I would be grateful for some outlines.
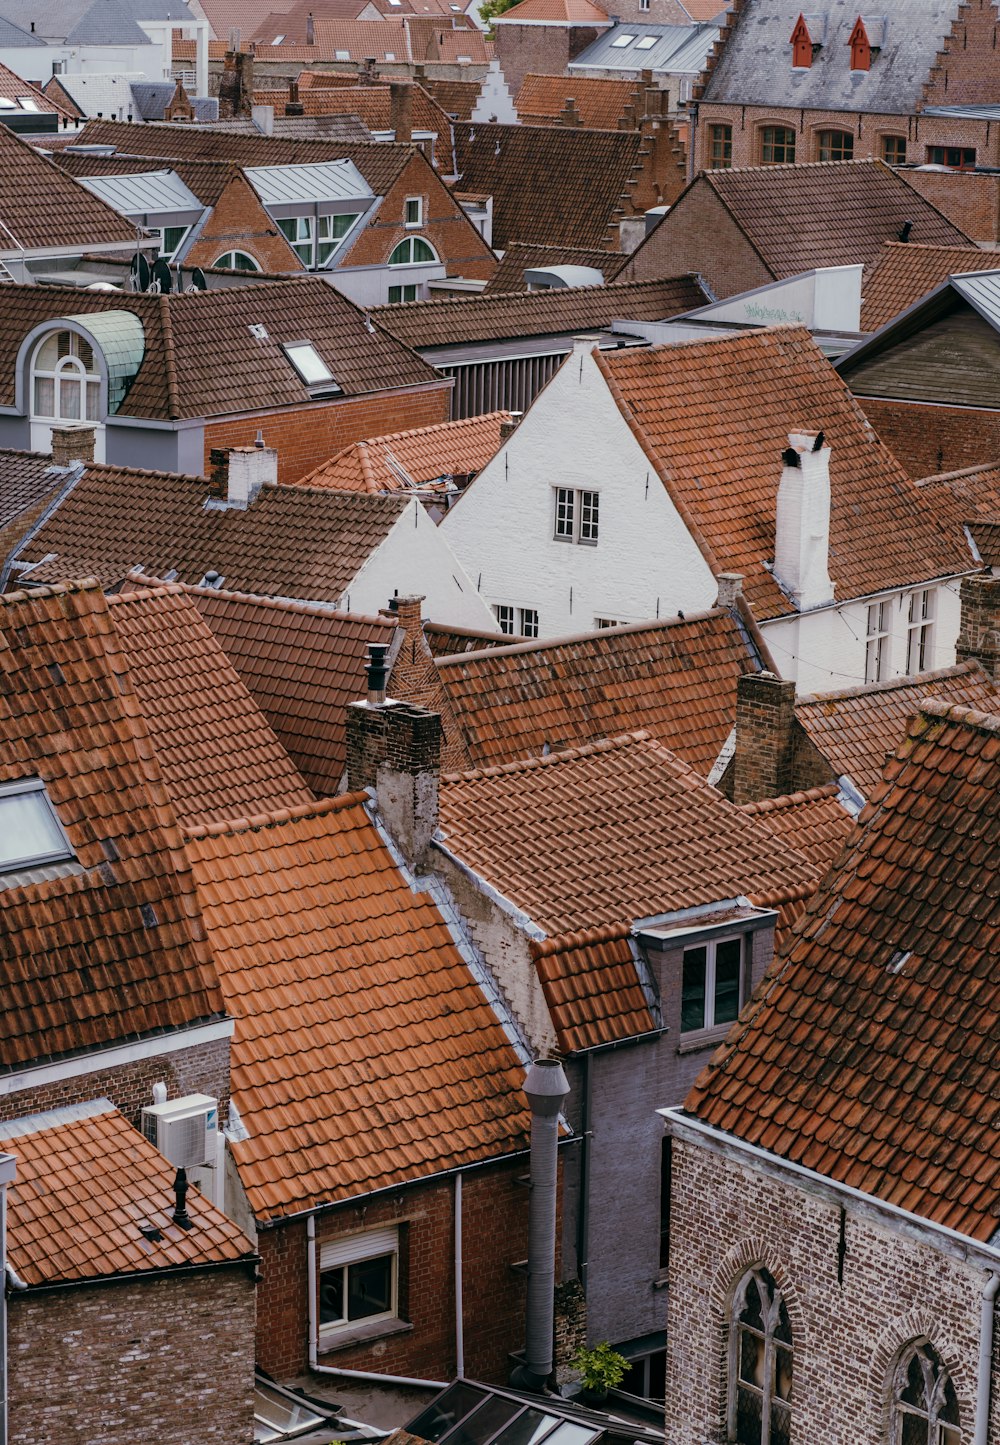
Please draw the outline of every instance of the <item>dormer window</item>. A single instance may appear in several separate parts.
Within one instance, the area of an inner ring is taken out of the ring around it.
[[[283,344],[283,350],[303,382],[311,391],[315,389],[338,392],[341,390],[329,369],[310,341]]]
[[[101,376],[92,347],[79,335],[67,330],[52,333],[39,344],[34,353],[31,378],[32,416],[59,421],[99,420]]]
[[[848,41],[851,53],[850,66],[851,71],[869,71],[871,67],[871,55],[872,49],[863,19],[859,14]]]
[[[813,60],[813,43],[804,16],[800,14],[790,38],[793,50],[793,56],[792,63],[795,68],[810,68]]]
[[[48,797],[42,780],[28,778],[0,785],[0,874],[23,871],[73,859],[73,850]]]

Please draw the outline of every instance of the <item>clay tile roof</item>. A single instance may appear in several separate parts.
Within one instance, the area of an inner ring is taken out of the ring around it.
[[[963,537],[963,527],[968,523],[991,523],[1000,518],[1000,463],[991,463],[922,479],[917,483],[921,493],[934,509],[941,522],[958,538]]]
[[[0,250],[75,247],[76,248],[135,242],[135,229],[120,214],[77,183],[37,149],[19,138],[6,125],[0,125],[0,171],[3,175],[3,186],[0,192]]]
[[[440,80],[427,77],[422,84],[445,113],[450,117],[460,120],[469,120],[482,91],[482,83],[478,81]]]
[[[621,254],[591,248],[538,245],[516,242],[509,246],[482,294],[490,295],[502,293],[527,292],[527,284],[524,277],[525,269],[557,266],[587,266],[601,271],[606,282],[611,282],[628,257]]]
[[[753,644],[731,613],[718,609],[702,615],[611,628],[567,638],[523,643],[437,657],[437,674],[444,694],[446,731],[449,718],[470,766],[487,767],[617,734],[624,718],[648,733],[698,771],[707,775],[734,723],[737,679],[743,672],[759,670],[760,660]]]
[[[1000,710],[1000,690],[975,661],[967,661],[942,670],[824,694],[800,696],[795,703],[796,718],[820,753],[825,757],[838,777],[846,775],[865,798],[871,796],[881,779],[887,757],[895,752],[904,736],[908,720],[919,709],[923,698],[933,697],[949,703],[959,703],[987,712]]]
[[[67,478],[63,471],[52,472],[52,455],[0,449],[0,569],[6,557],[14,548],[24,531],[37,520],[48,501],[56,496]]]
[[[487,647],[500,646],[509,646],[511,642],[511,635],[464,629],[427,621],[422,625],[429,652],[436,658],[463,652],[477,652]]]
[[[757,617],[763,620],[792,612],[792,605],[764,565],[773,561],[777,488],[789,431],[804,427],[822,430],[831,449],[830,571],[839,601],[969,569],[968,554],[957,538],[948,537],[922,494],[874,432],[850,392],[805,329],[778,327],[710,341],[594,354],[621,409],[702,548],[714,574],[731,570],[745,574],[744,591]]]
[[[633,169],[639,163],[642,138],[638,131],[602,131],[541,125],[511,125],[456,122],[454,126],[458,191],[493,195],[493,245],[501,251],[513,241],[617,249],[617,222]]]
[[[494,20],[513,23],[531,21],[568,22],[572,24],[601,25],[607,28],[611,22],[607,13],[588,0],[521,0],[519,3]]]
[[[521,123],[534,125],[558,123],[570,97],[583,127],[603,130],[616,130],[629,104],[642,107],[643,86],[635,80],[620,80],[597,77],[527,74],[523,78],[515,103]],[[633,116],[632,125],[637,123]]]
[[[501,424],[512,420],[509,411],[498,411],[459,420],[378,436],[354,443],[301,479],[303,485],[373,493],[407,490],[412,485],[424,485],[445,477],[474,475],[495,455],[501,444]]]
[[[185,589],[303,777],[317,794],[332,794],[339,790],[346,763],[345,704],[363,695],[365,686],[364,664],[369,642],[391,643],[396,629],[393,620],[334,612],[324,608],[222,591],[192,588]]]
[[[198,478],[99,465],[89,467],[71,494],[21,552],[22,560],[54,559],[32,571],[32,582],[39,577],[95,575],[110,586],[138,567],[155,578],[174,573],[177,580],[198,586],[209,571],[217,572],[229,589],[336,604],[369,555],[376,550],[410,502],[408,498],[345,493],[302,487],[265,486],[248,509],[205,510],[209,484]]]
[[[4,1007],[0,1014],[0,1067],[5,1069],[221,1017],[223,1004],[202,930],[181,838],[105,600],[97,586],[91,585],[7,594],[0,603],[0,783],[40,777],[70,842],[76,860],[62,867],[7,877],[0,922]]]
[[[743,811],[755,817],[815,866],[822,878],[839,855],[844,843],[855,833],[855,821],[838,800],[839,787],[835,782],[786,795],[741,805]]]
[[[656,1025],[638,975],[627,925],[619,928],[594,929],[529,945],[561,1052],[570,1052],[628,1038],[651,1030]]]
[[[173,1223],[175,1168],[105,1099],[0,1123],[0,1149],[16,1156],[16,1180],[8,1189],[7,1243],[10,1264],[28,1287],[121,1277],[194,1265],[227,1265],[256,1258],[253,1246],[237,1225],[192,1187],[187,1197],[187,1209],[195,1227],[187,1231]],[[150,1239],[141,1226],[154,1226],[162,1237]]]
[[[1000,861],[1000,718],[932,699],[914,719],[863,817],[858,842],[845,851],[811,905],[789,954],[777,967],[699,1078],[684,1104],[689,1113],[758,1147],[982,1241],[994,1237],[1000,1218],[1000,1098],[995,1087],[1000,1063],[1000,915],[995,887]]]
[[[609,325],[614,318],[625,316],[642,320],[665,319],[704,303],[704,294],[695,277],[687,276],[674,279],[639,282],[616,282],[606,286],[562,288],[505,295],[452,297],[372,308],[371,315],[384,330],[412,349],[531,336],[557,335]]]
[[[300,90],[299,99],[306,117],[343,114],[356,116],[372,131],[392,131],[391,87],[386,83],[359,86],[308,87]],[[412,84],[412,126],[415,131],[430,131],[440,136],[449,136],[450,128],[448,118],[441,108],[419,84]],[[255,93],[254,103],[268,103],[283,108],[288,98],[287,91]]]
[[[339,1201],[524,1148],[527,1122],[519,1062],[428,894],[411,890],[364,809],[364,795],[348,794],[324,804],[235,827],[198,830],[189,841],[190,856],[227,1003],[237,1020],[232,1048],[232,1093],[250,1137],[231,1146],[251,1207],[261,1221],[327,1201]]]
[[[441,824],[446,847],[529,916],[547,934],[618,925],[643,917],[744,895],[772,900],[777,894],[794,894],[802,883],[815,887],[816,873],[798,854],[778,843],[770,831],[732,805],[680,759],[641,731],[569,750],[477,772],[446,775],[441,790]]]
[[[74,177],[141,174],[169,168],[179,177],[204,206],[214,206],[236,170],[228,161],[180,161],[175,163],[151,158],[84,154],[57,150],[54,157],[58,166]]]
[[[951,275],[977,271],[996,270],[1000,259],[994,251],[985,251],[976,246],[912,244],[892,241],[885,244],[865,278],[861,317],[862,331],[874,332],[912,305],[921,300]]]
[[[52,97],[45,95],[39,87],[26,81],[22,77],[5,65],[0,62],[0,96],[19,103],[23,97],[31,101],[38,112],[50,114],[54,112],[60,116],[70,116],[71,112],[66,107],[59,105]]]
[[[132,678],[174,808],[182,825],[205,823],[311,802],[313,796],[195,604],[179,588],[151,591],[135,590],[111,599],[111,618]]]

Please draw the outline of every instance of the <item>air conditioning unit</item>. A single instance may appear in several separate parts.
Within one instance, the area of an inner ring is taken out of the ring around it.
[[[216,1165],[218,1156],[218,1100],[209,1096],[194,1094],[142,1109],[142,1133],[172,1165],[189,1169]]]

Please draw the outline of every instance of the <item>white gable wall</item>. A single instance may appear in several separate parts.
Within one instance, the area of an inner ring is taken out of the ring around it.
[[[580,345],[538,397],[511,437],[442,522],[441,529],[486,602],[538,610],[540,637],[591,630],[597,617],[634,622],[712,607],[716,599],[716,582],[663,486],[618,410],[588,346]],[[600,512],[598,544],[587,545],[554,539],[555,487],[598,491]]]

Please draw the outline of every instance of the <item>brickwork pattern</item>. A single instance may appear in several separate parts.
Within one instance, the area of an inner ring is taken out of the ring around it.
[[[1000,413],[967,407],[955,407],[859,396],[858,403],[882,440],[896,456],[911,477],[918,478],[992,462],[1000,455]]]
[[[162,1445],[249,1445],[253,1438],[253,1355],[255,1287],[246,1270],[225,1269],[194,1275],[14,1296],[9,1301],[10,1445],[131,1445],[140,1440]]]
[[[795,684],[766,674],[746,674],[738,679],[736,721],[738,743],[735,756],[733,801],[737,804],[783,795],[793,790],[793,760]]]
[[[254,257],[263,271],[270,273],[294,272],[302,269],[300,260],[263,207],[254,189],[241,173],[235,173],[226,185],[197,240],[185,257],[185,264],[202,267],[215,265],[222,255],[231,250],[240,250]]]
[[[661,242],[641,246],[633,258],[625,264],[616,279],[633,281],[652,280],[667,274],[697,273],[705,279],[713,294],[721,298],[763,285],[774,278],[748,239],[716,195],[706,187],[700,187],[697,196],[693,190],[670,213],[668,218],[656,228]]]
[[[961,628],[956,645],[957,658],[959,662],[969,659],[977,659],[993,680],[1000,682],[1000,579],[992,576],[976,576],[963,579],[960,590],[961,604]]]
[[[908,183],[975,241],[981,245],[995,246],[1000,240],[1000,176],[994,173],[906,171],[905,176]]]
[[[353,792],[374,786],[380,769],[385,766],[395,772],[415,774],[440,770],[441,721],[438,715],[406,703],[391,702],[378,708],[361,703],[350,704],[347,715],[347,752],[348,790]]]

